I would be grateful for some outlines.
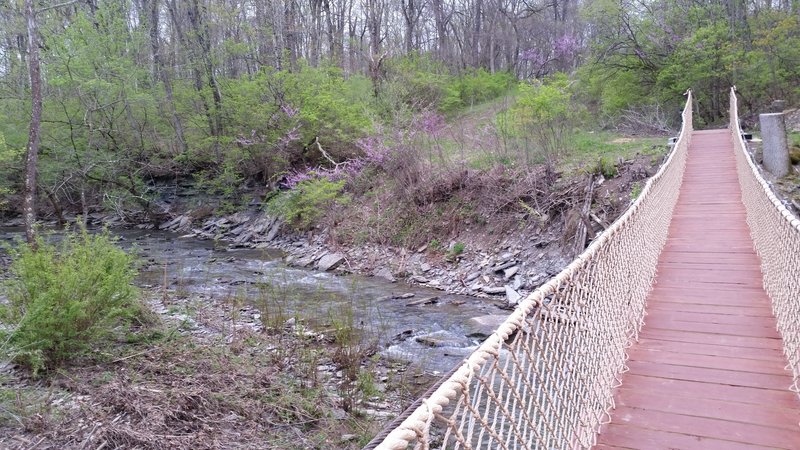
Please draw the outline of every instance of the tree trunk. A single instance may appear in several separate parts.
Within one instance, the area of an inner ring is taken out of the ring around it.
[[[180,149],[180,152],[185,152],[187,149],[182,123],[175,107],[174,97],[171,77],[161,55],[159,31],[159,4],[158,0],[149,0],[150,14],[149,32],[152,52],[154,72],[154,84],[160,79],[164,86],[167,106],[172,117],[172,121]]]
[[[437,39],[437,51],[440,58],[445,61],[449,62],[448,59],[447,23],[444,10],[443,0],[431,0],[434,15]]]
[[[25,182],[23,204],[23,210],[26,238],[30,245],[35,246],[36,198],[36,183],[39,144],[40,140],[40,128],[42,108],[41,78],[38,45],[38,37],[35,14],[33,6],[33,0],[25,0],[25,17],[27,26],[28,42],[29,73],[30,77],[32,106],[25,166]]]

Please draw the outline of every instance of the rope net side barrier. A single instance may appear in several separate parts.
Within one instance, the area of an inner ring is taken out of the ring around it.
[[[739,124],[738,107],[735,87],[730,90],[730,126],[737,162],[737,170],[742,192],[742,201],[745,207],[748,223],[756,252],[760,256],[764,287],[772,302],[773,312],[777,321],[777,328],[783,339],[784,351],[793,374],[793,383],[792,390],[799,393],[800,365],[800,221],[783,204],[775,195],[755,164],[745,145]]]
[[[685,167],[692,126],[692,95],[687,91],[688,98],[682,114],[683,124],[678,141],[661,169],[646,184],[640,195],[627,211],[566,268],[522,301],[502,325],[406,416],[400,424],[382,435],[383,441],[365,447],[386,450],[441,448],[450,450],[587,448],[594,445],[599,427],[608,420],[614,392],[626,367],[626,349],[636,339],[644,319],[645,300],[652,287],[659,255],[666,241],[672,213],[677,201]]]

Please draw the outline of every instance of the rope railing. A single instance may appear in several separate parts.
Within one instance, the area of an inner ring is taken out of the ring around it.
[[[522,301],[506,321],[430,394],[378,443],[367,447],[385,450],[416,449],[531,449],[586,448],[593,446],[600,426],[608,420],[614,392],[626,367],[626,349],[637,337],[644,320],[645,300],[652,287],[659,255],[666,241],[672,212],[677,201],[685,167],[692,128],[692,92],[687,92],[687,102],[682,114],[683,126],[675,147],[657,174],[651,178],[630,208],[565,269]]]
[[[761,260],[761,269],[765,290],[771,299],[773,311],[777,321],[777,328],[783,339],[784,350],[794,377],[792,389],[796,392],[800,391],[798,383],[800,376],[800,221],[783,204],[775,195],[755,164],[745,145],[739,123],[737,95],[734,86],[730,92],[730,128],[737,160],[737,170],[742,192],[742,201],[746,210],[747,220],[755,249]]]

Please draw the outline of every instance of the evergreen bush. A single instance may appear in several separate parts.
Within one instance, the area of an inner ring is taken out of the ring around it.
[[[0,339],[7,342],[6,357],[29,369],[36,375],[43,370],[49,370],[86,353],[95,346],[108,340],[119,325],[143,312],[143,305],[138,301],[137,290],[132,283],[136,275],[135,258],[117,247],[108,233],[90,234],[84,230],[78,233],[67,233],[58,244],[49,243],[40,238],[35,248],[24,243],[12,250],[11,279],[5,286],[9,302],[0,306],[0,315],[5,327],[0,333]]]

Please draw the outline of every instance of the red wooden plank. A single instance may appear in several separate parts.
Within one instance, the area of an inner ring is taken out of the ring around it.
[[[689,381],[696,381],[710,383],[722,383],[730,385],[768,389],[789,389],[792,379],[788,375],[758,374],[746,372],[733,372],[724,370],[653,363],[645,361],[629,361],[628,366],[631,373],[650,376],[658,376],[666,378],[671,378]]]
[[[634,389],[626,389],[622,387],[616,397],[618,407],[626,406],[636,408],[694,417],[701,417],[781,429],[796,432],[800,418],[800,411],[761,405],[757,406],[724,400],[697,398],[690,400],[686,398],[674,396],[669,392],[657,393],[646,392]]]
[[[766,373],[777,375],[786,375],[785,366],[776,359],[769,361],[733,357],[728,357],[664,351],[659,349],[642,346],[637,346],[630,353],[630,359],[633,360],[684,366],[726,370],[737,372]]]
[[[784,357],[781,348],[769,349],[740,347],[736,347],[725,345],[717,345],[705,343],[689,343],[665,340],[651,339],[646,337],[642,337],[639,342],[638,346],[645,346],[650,349],[657,349],[668,351],[679,352],[689,354],[695,354],[767,361],[782,361]]]
[[[748,306],[726,305],[715,305],[696,303],[675,303],[664,300],[660,302],[656,301],[649,301],[648,306],[648,311],[652,311],[665,310],[672,311],[705,313],[723,315],[763,317],[773,318],[771,306]]]
[[[600,432],[599,444],[638,449],[701,450],[765,450],[760,446],[747,444],[680,433],[675,433],[650,429],[644,429],[633,426],[619,424],[615,424]]]
[[[741,314],[726,314],[695,312],[688,312],[670,309],[662,309],[660,310],[650,311],[648,320],[652,322],[653,318],[657,317],[660,320],[668,320],[688,322],[697,322],[706,324],[710,323],[723,324],[737,324],[748,323],[760,327],[775,328],[775,322],[771,315],[757,317]]]
[[[797,449],[797,432],[736,422],[666,413],[658,411],[621,407],[613,412],[622,418],[619,424],[613,424],[601,431],[598,441],[610,445],[629,445],[639,449],[705,449],[772,448]],[[615,428],[623,430],[621,436],[614,433]]]
[[[725,345],[737,347],[745,347],[763,349],[773,349],[782,350],[782,341],[778,339],[746,337],[725,335],[720,335],[658,329],[651,329],[645,326],[639,336],[650,338],[694,343],[720,345]]]
[[[646,392],[668,392],[672,395],[688,399],[700,398],[707,399],[722,400],[758,406],[766,404],[787,408],[798,408],[800,401],[795,393],[785,390],[774,390],[692,381],[679,380],[631,374],[626,374],[625,381],[621,389],[634,389]]]
[[[686,322],[664,319],[659,316],[650,315],[646,318],[646,322],[651,329],[660,329],[678,331],[685,331],[721,335],[760,337],[776,339],[780,339],[780,336],[773,326],[767,327],[748,324],[727,324]]]

